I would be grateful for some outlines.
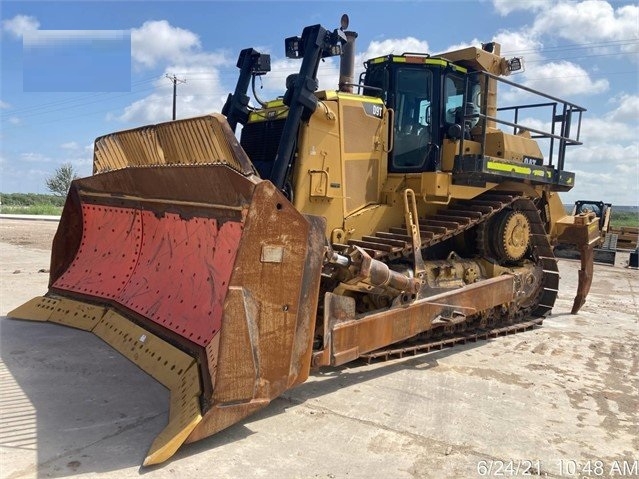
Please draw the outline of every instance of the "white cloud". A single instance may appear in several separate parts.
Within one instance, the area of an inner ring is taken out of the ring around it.
[[[119,116],[108,115],[106,119],[111,119],[116,118],[122,121],[138,124],[155,123],[171,119],[171,106],[167,106],[167,98],[154,93],[142,99],[134,102],[125,108],[123,113]]]
[[[602,0],[585,0],[581,1],[567,0],[552,1],[540,0],[514,1],[510,0],[492,0],[496,10],[503,15],[507,15],[515,10],[533,12],[531,27],[523,27],[519,32],[504,31],[497,34],[495,40],[502,44],[502,52],[505,56],[520,55],[524,57],[525,72],[516,81],[534,89],[559,97],[572,98],[578,95],[590,96],[607,92],[611,86],[606,78],[595,79],[591,76],[597,69],[593,66],[590,72],[573,62],[545,60],[542,39],[564,38],[575,43],[584,43],[599,54],[608,54],[615,51],[629,53],[638,50],[639,7],[632,5],[625,6],[615,9],[609,2]],[[504,88],[499,101],[509,104],[530,96],[521,91]],[[637,104],[631,102],[624,111],[627,116],[632,108]],[[636,61],[637,55],[630,57]]]
[[[629,165],[623,164],[616,165],[615,168],[623,175],[633,175],[638,176],[639,168],[639,161],[635,160],[635,162]],[[634,153],[638,155],[639,151],[636,147]]]
[[[10,104],[5,102],[1,100],[0,101],[0,109],[8,109],[12,106]]]
[[[220,76],[220,68],[232,68],[235,75],[235,61],[222,52],[211,53],[202,51],[197,34],[171,26],[167,21],[147,22],[139,29],[132,29],[132,48],[134,60],[146,66],[169,63],[164,69],[165,74],[174,75],[187,81],[177,86],[177,118],[185,118],[221,110],[228,94],[234,85],[223,85]],[[122,113],[108,115],[107,119],[116,119],[135,125],[170,121],[172,113],[172,82],[163,77],[154,82],[154,92],[126,107]],[[299,72],[300,60],[284,59],[273,59],[271,65],[271,73],[257,80],[258,94],[264,99],[271,99],[284,94],[287,75]],[[366,59],[394,52],[400,54],[406,51],[428,51],[428,44],[411,37],[404,39],[393,39],[371,43],[365,52],[358,54],[355,61],[357,67]],[[319,89],[337,89],[339,74],[339,59],[328,58],[320,64],[318,73]],[[162,36],[167,41],[159,41],[154,35]],[[172,45],[168,40],[172,35],[175,40]],[[358,78],[359,70],[354,76]]]
[[[616,142],[611,138],[606,141],[601,141],[597,138],[585,134],[583,138],[584,145],[567,149],[567,163],[576,168],[582,167],[587,164],[589,168],[600,169],[610,169],[615,168],[626,169],[633,166],[637,169],[637,163],[639,160],[639,143],[636,142],[625,145]]]
[[[38,21],[35,17],[24,15],[17,15],[11,19],[2,21],[2,29],[14,37],[20,39],[25,35],[37,31],[40,25]]]
[[[263,85],[263,90],[258,90],[258,93],[264,100],[273,98],[279,95],[283,95],[286,90],[286,78],[292,74],[298,73],[301,64],[301,60],[284,58],[285,59],[272,59],[271,64],[271,71],[256,81],[256,85]],[[326,61],[333,62],[330,58]],[[324,65],[319,65],[321,70]]]
[[[201,44],[198,35],[188,30],[172,26],[167,20],[147,21],[139,28],[131,29],[131,37],[132,57],[139,64],[145,67],[154,67],[159,63],[163,61],[175,62],[180,60],[186,55],[193,54],[201,49]]]
[[[639,120],[637,116],[639,97],[623,93],[610,102],[610,110],[598,115],[593,112],[586,112],[582,120],[580,135],[581,146],[569,146],[566,150],[565,168],[576,173],[576,186],[569,192],[560,194],[565,203],[586,198],[602,199],[617,204],[625,205],[635,203],[639,197]],[[550,131],[550,113],[540,118],[533,116],[519,119],[519,123],[542,131]],[[545,140],[538,140],[544,154],[547,158],[549,141]],[[577,122],[573,121],[572,137],[576,135]],[[504,114],[499,117],[513,121]],[[555,143],[555,157],[557,148]]]
[[[583,169],[576,163],[577,168],[570,168],[571,164],[566,166],[575,173],[575,187],[568,193],[561,194],[562,200],[567,203],[580,199],[599,199],[613,204],[613,210],[615,205],[636,205],[639,191],[639,179],[637,175],[637,165],[634,166],[634,173],[630,167],[629,172],[624,173],[625,166],[615,166],[614,161],[603,157],[600,161],[603,169]]]
[[[537,38],[531,35],[529,31],[520,32],[508,30],[501,30],[489,40],[500,44],[500,55],[507,58],[516,57],[523,57],[524,70],[528,62],[536,62],[543,58],[540,52],[543,48],[542,42]],[[455,44],[448,47],[446,51],[451,51],[466,48],[471,46],[480,47],[482,43],[490,39],[473,39],[472,41]],[[518,80],[512,80],[517,82]]]
[[[609,83],[607,79],[593,79],[587,71],[577,64],[565,61],[557,62],[539,62],[527,65],[524,58],[525,71],[510,79],[517,83],[552,96],[570,100],[578,95],[591,96],[609,91]],[[544,99],[520,89],[500,85],[499,90],[499,106],[506,106],[527,101],[532,98]]]
[[[429,48],[428,43],[413,37],[405,37],[407,38],[387,39],[380,41],[371,41],[366,50],[362,54],[357,56],[364,60],[391,54],[395,54],[400,55],[405,52],[424,53],[429,53]]]
[[[524,84],[527,86],[554,96],[568,96],[573,97],[577,95],[592,95],[604,92],[609,89],[609,82],[605,79],[595,80],[591,79],[589,73],[577,64],[566,61],[552,62],[545,63],[541,66],[536,66],[527,70],[524,74]]]
[[[639,120],[637,116],[639,97],[635,95],[621,94],[611,101],[612,109],[598,117],[586,112],[582,125],[581,136],[582,146],[568,148],[566,158],[566,168],[576,173],[576,186],[566,197],[571,200],[596,197],[614,204],[621,205],[637,204],[639,197]]]
[[[534,13],[531,28],[525,27],[518,32],[501,31],[495,38],[502,44],[502,52],[506,55],[523,55],[525,70],[521,78],[515,79],[525,85],[555,96],[570,98],[580,95],[591,96],[610,91],[610,82],[604,78],[593,78],[594,73],[602,75],[606,72],[598,72],[594,65],[588,70],[571,61],[545,60],[542,38],[552,40],[558,38],[564,38],[572,42],[586,45],[575,45],[580,48],[591,46],[590,50],[600,54],[609,54],[615,51],[629,53],[638,50],[639,7],[631,5],[614,9],[610,3],[602,0],[591,0],[529,1],[493,0],[494,7],[504,15],[516,10],[527,10]],[[509,91],[505,90],[500,99],[508,102],[519,101],[527,95],[522,92]],[[630,103],[625,114],[628,115],[634,103]],[[631,59],[636,60],[635,54]]]
[[[606,116],[607,120],[615,122],[630,122],[634,123],[636,127],[639,122],[639,95],[629,95],[624,93],[614,100],[619,105],[616,109],[610,112]]]
[[[630,141],[639,137],[639,129],[636,124],[633,126],[623,122],[617,121],[612,121],[605,116],[602,118],[593,118],[585,117],[582,123],[582,135],[586,142],[607,142],[612,141],[619,142]]]
[[[498,13],[505,16],[514,11],[528,11],[533,12],[532,25],[525,27],[525,35],[531,38],[539,38],[545,35],[557,38],[561,38],[580,44],[599,54],[611,54],[618,53],[628,55],[631,61],[637,62],[639,47],[637,40],[639,36],[639,5],[626,5],[615,9],[612,2],[601,0],[561,0],[557,1],[545,0],[528,0],[524,1],[502,0],[493,0],[493,4]],[[532,60],[528,54],[528,61]]]
[[[592,163],[601,164],[604,159],[617,163],[631,164],[638,159],[636,152],[639,135],[639,123],[636,118],[626,122],[621,120],[619,114],[621,106],[599,117],[589,116],[587,111],[582,119],[580,131],[580,141],[584,144],[580,146],[574,146],[567,148],[567,158],[571,158],[580,164]],[[532,117],[519,118],[518,123],[527,127],[547,132],[551,131],[550,115],[546,115],[543,119]],[[576,138],[577,118],[573,118],[571,137]],[[512,122],[512,118],[506,118],[504,114],[499,117]],[[548,108],[542,111],[551,112]]]
[[[609,2],[601,0],[585,0],[581,2],[567,1],[558,2],[540,12],[535,20],[532,31],[538,34],[551,34],[581,43],[589,43],[601,41],[622,40],[637,40],[639,16],[639,7],[635,5],[629,5],[621,7],[615,10]]]
[[[203,52],[198,37],[191,32],[174,27],[165,21],[147,22],[139,29],[132,29],[132,50],[134,59],[145,66],[152,66],[166,62],[165,73],[187,80],[177,86],[177,117],[182,118],[220,111],[229,92],[233,90],[234,84],[223,85],[220,75],[220,68],[232,68],[235,75],[235,57],[231,58],[224,52]],[[170,121],[172,112],[172,83],[164,77],[154,82],[155,92],[127,106],[121,114],[107,117],[135,124],[143,124]],[[287,75],[299,72],[300,60],[286,59],[273,59],[271,63],[271,73],[257,80],[258,94],[265,99],[271,99],[284,94]],[[371,42],[366,50],[356,55],[356,80],[361,70],[361,64],[365,60],[393,52],[399,54],[407,51],[418,52],[428,52],[428,44],[411,37],[403,39],[391,39]],[[339,74],[339,59],[327,57],[320,65],[318,73],[319,89],[337,89]],[[166,39],[160,41],[156,36]]]
[[[17,125],[21,123],[21,122],[20,118],[13,116],[15,117],[10,117],[8,121],[9,121],[9,123],[13,125]]]
[[[545,132],[550,132],[551,128],[550,122],[545,122],[537,118],[531,117],[527,117],[523,118],[519,118],[517,123],[523,127],[537,130]],[[513,121],[513,117],[506,120],[509,121]],[[499,115],[499,118],[506,119],[500,115]],[[509,128],[508,126],[504,128]]]

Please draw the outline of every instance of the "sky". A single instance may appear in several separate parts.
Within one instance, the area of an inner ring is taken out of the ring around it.
[[[337,28],[343,12],[350,16],[350,29],[358,32],[356,65],[360,68],[365,59],[391,53],[420,52],[434,54],[456,48],[495,40],[502,44],[502,56],[523,56],[525,70],[509,79],[586,108],[579,135],[583,145],[568,148],[565,168],[576,173],[576,187],[561,196],[565,204],[580,199],[601,200],[619,205],[639,205],[639,7],[636,2],[595,0],[357,1],[141,1],[0,1],[0,193],[47,193],[45,182],[61,164],[71,163],[80,176],[91,175],[93,141],[98,135],[171,120],[173,85],[170,76],[180,80],[177,86],[177,119],[220,111],[228,93],[234,89],[238,71],[235,65],[240,50],[250,47],[271,55],[272,71],[258,82],[260,98],[267,99],[283,94],[285,77],[299,68],[299,62],[284,58],[284,38],[299,35],[306,25],[321,24],[328,29]],[[339,68],[337,60],[330,57],[319,68],[320,89],[336,89]],[[502,90],[499,105],[532,101],[514,91]],[[530,127],[549,125],[549,118],[531,115],[527,120]]]

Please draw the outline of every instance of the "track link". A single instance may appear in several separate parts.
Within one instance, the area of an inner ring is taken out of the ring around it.
[[[542,325],[544,318],[535,318],[529,320],[523,321],[513,324],[486,329],[480,328],[473,331],[454,334],[447,338],[422,342],[412,341],[408,341],[395,346],[378,350],[363,355],[360,357],[370,363],[374,360],[378,359],[385,360],[407,356],[414,356],[436,350],[441,350],[445,348],[488,339],[530,330]]]

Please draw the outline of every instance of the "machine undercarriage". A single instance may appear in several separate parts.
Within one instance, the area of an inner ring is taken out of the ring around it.
[[[363,358],[388,357],[390,352],[421,351],[443,344],[452,344],[471,337],[486,336],[505,327],[512,331],[526,329],[533,324],[540,324],[552,309],[557,295],[559,276],[556,261],[537,207],[532,200],[511,192],[487,192],[476,199],[456,201],[447,208],[439,209],[435,215],[418,220],[420,235],[424,236],[416,261],[412,237],[405,225],[341,244],[333,244],[329,262],[324,265],[321,291],[353,299],[354,311],[349,318],[356,320],[379,311],[399,308],[418,299],[429,298],[503,275],[513,275],[515,292],[510,302],[481,309],[462,305],[448,308],[438,314],[414,336],[403,340],[404,344],[391,344],[381,349],[362,353]],[[335,313],[320,305],[316,330],[315,347],[319,365],[326,321]]]

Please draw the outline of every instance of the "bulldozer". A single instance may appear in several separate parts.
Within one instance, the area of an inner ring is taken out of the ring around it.
[[[314,368],[339,366],[352,361],[421,352],[499,333],[531,329],[551,313],[559,289],[559,273],[553,249],[559,243],[575,244],[582,256],[573,314],[584,304],[592,279],[592,249],[601,236],[597,218],[591,214],[567,215],[558,194],[574,187],[575,174],[564,169],[566,148],[578,145],[582,107],[507,80],[508,75],[522,68],[522,58],[505,59],[494,42],[435,55],[407,52],[368,59],[357,81],[354,66],[356,33],[348,30],[348,17],[334,31],[315,24],[284,40],[286,57],[299,60],[299,70],[287,78],[283,96],[264,102],[256,93],[255,80],[271,71],[270,56],[249,47],[239,53],[237,85],[220,112],[107,134],[94,140],[93,175],[72,182],[52,246],[49,290],[7,314],[16,319],[48,321],[92,332],[171,390],[168,425],[153,442],[143,464],[147,466],[168,460],[182,444],[197,441],[239,422],[291,388],[304,382]],[[320,91],[317,73],[323,58],[340,57],[339,85]],[[497,107],[497,87],[541,99],[529,104]],[[549,111],[549,132],[523,125],[522,117]]]

